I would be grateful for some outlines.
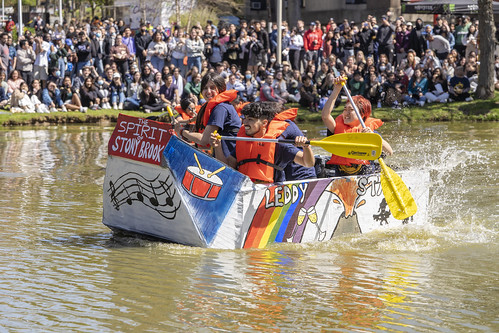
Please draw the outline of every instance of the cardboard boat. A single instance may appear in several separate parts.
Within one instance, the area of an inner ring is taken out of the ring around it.
[[[273,242],[288,242],[299,243],[328,241],[337,236],[350,233],[360,234],[381,228],[406,224],[424,224],[427,220],[427,208],[429,197],[429,173],[424,171],[404,172],[398,173],[409,188],[418,206],[418,211],[414,216],[402,221],[394,219],[389,210],[382,192],[379,174],[346,177],[322,178],[268,185],[254,184],[249,178],[176,137],[171,125],[146,119],[121,115],[108,145],[108,157],[103,193],[103,223],[111,229],[141,234],[180,244],[209,248],[233,249],[242,248],[263,248]]]

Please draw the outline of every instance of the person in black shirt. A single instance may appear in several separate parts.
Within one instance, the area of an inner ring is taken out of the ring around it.
[[[86,35],[82,30],[78,35],[78,42],[75,46],[75,49],[78,59],[76,70],[78,74],[79,72],[83,67],[92,65],[91,62],[92,57],[91,50],[91,45]]]
[[[142,66],[144,64],[147,54],[147,50],[148,46],[152,39],[151,40],[151,35],[147,32],[147,28],[145,24],[141,24],[140,29],[140,33],[135,36],[135,41],[136,55],[137,57],[139,62],[139,66]]]

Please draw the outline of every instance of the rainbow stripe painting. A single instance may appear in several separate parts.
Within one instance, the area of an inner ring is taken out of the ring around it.
[[[318,223],[315,206],[327,187],[331,181],[327,179],[314,182],[296,183],[269,187],[266,191],[264,196],[255,214],[250,227],[244,244],[244,248],[265,248],[269,243],[280,242],[288,242],[301,243],[305,228],[308,222],[313,223]],[[317,225],[317,239],[321,240],[325,235]]]

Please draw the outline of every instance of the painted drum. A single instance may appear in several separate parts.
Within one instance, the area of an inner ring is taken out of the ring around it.
[[[186,171],[183,178],[182,183],[183,188],[190,194],[195,197],[203,200],[207,200],[211,201],[216,199],[223,183],[221,179],[216,175],[209,173],[205,170],[201,170],[195,166],[189,166]]]

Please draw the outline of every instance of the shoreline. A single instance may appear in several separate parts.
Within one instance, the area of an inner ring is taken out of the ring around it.
[[[499,121],[499,94],[496,94],[493,100],[476,100],[469,102],[438,103],[428,104],[423,107],[418,107],[412,106],[399,109],[384,108],[373,108],[373,116],[386,122],[399,121],[411,122],[420,121]],[[74,112],[60,112],[47,114],[33,113],[17,113],[13,114],[7,111],[0,112],[0,126],[4,127],[27,126],[45,126],[63,124],[94,124],[103,122],[108,123],[116,123],[119,113],[140,117],[158,116],[162,112],[156,112],[148,114],[140,111],[135,111],[105,109],[101,110],[90,110],[86,113]],[[312,113],[305,108],[301,108],[298,104],[286,104],[288,108],[298,107],[298,115],[296,119],[296,123],[318,123],[322,122],[321,116],[320,112],[316,113]],[[344,107],[341,106],[332,112],[333,116],[339,115]]]

